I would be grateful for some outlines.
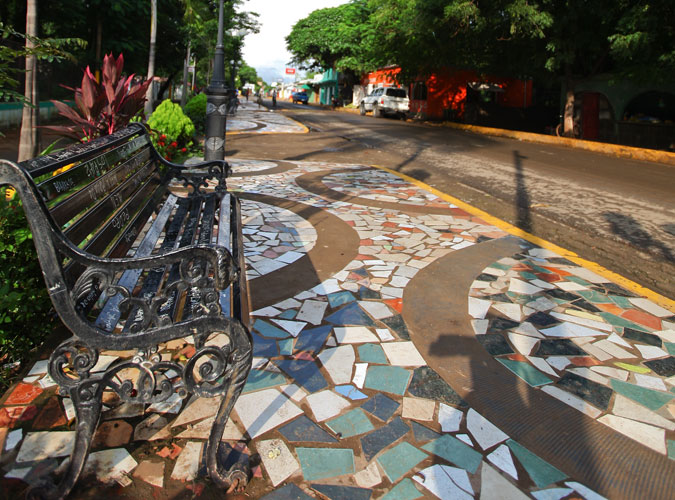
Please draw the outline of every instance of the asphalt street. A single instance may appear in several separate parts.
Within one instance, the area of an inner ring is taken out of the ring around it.
[[[241,134],[228,139],[228,155],[236,154],[238,149],[251,151],[249,142],[256,142],[255,154],[259,157],[295,160],[323,160],[381,165],[411,176],[538,236],[561,246],[668,297],[675,297],[675,168],[662,164],[624,159],[562,147],[537,144],[503,138],[490,137],[442,127],[389,118],[377,118],[344,112],[338,112],[278,101],[278,111],[299,121],[309,128],[310,133],[289,138],[270,135],[264,137]]]

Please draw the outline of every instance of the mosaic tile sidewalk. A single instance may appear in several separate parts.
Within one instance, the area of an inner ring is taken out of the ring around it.
[[[291,202],[337,216],[345,225],[329,229],[356,232],[359,243],[351,259],[319,283],[253,311],[254,367],[224,436],[234,453],[248,454],[256,467],[248,490],[253,497],[272,499],[309,498],[352,499],[477,498],[596,499],[604,497],[540,456],[540,450],[525,447],[466,403],[427,363],[413,342],[401,315],[406,287],[422,269],[449,254],[508,236],[500,229],[387,172],[355,165],[300,162],[272,174],[276,163],[233,160],[232,190],[242,193],[249,280],[270,284],[286,268],[311,277],[315,270],[308,263],[322,245],[322,227],[281,206]],[[466,294],[467,308],[455,314],[471,317],[477,341],[515,376],[661,454],[675,459],[675,376],[674,368],[675,318],[672,313],[550,252],[522,241],[521,252],[487,264]],[[86,471],[93,489],[113,486],[116,494],[133,497],[187,489],[198,495],[208,483],[199,458],[217,407],[217,400],[171,398],[159,406],[125,405],[111,398],[107,405]],[[73,408],[68,399],[59,399],[44,360],[36,362],[24,379],[4,396],[0,413],[2,491],[20,491],[42,474],[54,470],[71,451],[73,432]],[[195,353],[189,339],[160,345],[161,356],[185,360]],[[110,352],[100,358],[98,371],[130,353]],[[245,195],[264,195],[269,202],[246,199]]]
[[[260,107],[251,100],[247,102],[241,99],[237,113],[232,116],[228,116],[226,126],[227,133],[302,133],[308,131],[305,127],[297,122],[280,113],[270,111],[264,106]]]

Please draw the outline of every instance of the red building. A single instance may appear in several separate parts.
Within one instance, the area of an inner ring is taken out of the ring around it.
[[[526,108],[532,106],[532,81],[481,75],[474,71],[443,68],[425,79],[418,79],[409,86],[410,111],[426,119],[454,119],[472,122],[476,121],[472,113],[477,113],[481,105],[490,104],[505,108]],[[368,93],[375,87],[399,86],[396,79],[401,69],[397,67],[389,67],[367,74],[362,82]]]

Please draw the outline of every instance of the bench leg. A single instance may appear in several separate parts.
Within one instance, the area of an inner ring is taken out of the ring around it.
[[[212,427],[207,446],[207,470],[214,483],[230,492],[235,491],[240,492],[244,490],[250,478],[250,468],[247,460],[236,462],[229,470],[225,470],[223,464],[217,459],[222,455],[218,453],[224,430],[230,414],[244,386],[251,367],[252,358],[251,354],[252,350],[248,348],[243,354],[237,353],[234,363],[231,382],[227,392],[221,401],[220,406]]]
[[[102,407],[101,394],[97,388],[98,384],[86,384],[89,387],[84,388],[85,384],[72,388],[69,392],[76,410],[76,418],[77,426],[74,447],[65,472],[58,485],[42,483],[37,485],[28,492],[27,498],[52,499],[61,499],[67,496],[74,486],[82,472],[88,456],[93,436],[98,424]]]

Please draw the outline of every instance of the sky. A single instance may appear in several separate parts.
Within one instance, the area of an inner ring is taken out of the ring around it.
[[[288,81],[292,81],[294,77],[285,76],[285,69],[292,56],[286,49],[285,37],[289,34],[294,24],[301,19],[307,17],[312,11],[328,7],[333,7],[346,3],[346,0],[245,0],[241,10],[258,13],[261,26],[259,34],[249,34],[244,38],[243,57],[246,63],[256,69],[257,73],[267,82],[271,82],[283,77]]]

